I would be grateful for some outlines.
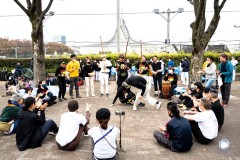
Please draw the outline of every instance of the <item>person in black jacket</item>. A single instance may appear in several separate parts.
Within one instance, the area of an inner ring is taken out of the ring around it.
[[[162,87],[162,72],[164,72],[164,66],[162,62],[158,61],[157,56],[153,56],[152,61],[153,59],[153,63],[151,63],[153,75],[153,79],[155,92],[155,96],[159,96],[160,95],[157,95],[161,93]],[[159,89],[159,93],[158,93],[158,89]],[[157,87],[159,86],[159,88]],[[157,85],[158,83],[158,86]]]
[[[189,74],[190,66],[190,62],[185,56],[185,58],[181,65],[182,69],[182,79],[183,77],[182,81],[185,86],[188,86],[189,82]]]
[[[132,105],[132,101],[134,101],[136,97],[136,95],[130,90],[130,86],[128,85],[125,84],[127,83],[123,83],[121,87],[119,88],[118,89],[117,93],[113,101],[111,106],[113,106],[118,98],[119,98],[120,102],[125,104]]]
[[[41,99],[37,102],[35,102],[35,98],[31,97],[27,97],[25,101],[25,105],[18,115],[19,122],[16,134],[16,143],[19,150],[19,151],[23,151],[27,149],[28,148],[36,148],[41,146],[41,144],[46,136],[47,136],[48,132],[53,132],[55,135],[58,131],[58,128],[56,124],[53,120],[45,120],[45,111],[46,105],[41,105]]]
[[[123,54],[122,53],[119,57],[119,59],[117,63],[116,63],[117,79],[117,85],[119,89],[121,87],[123,82],[127,79],[128,75],[128,68],[129,70],[127,63],[126,61],[125,63],[125,58]]]
[[[59,67],[56,69],[55,76],[57,76],[58,82],[59,91],[58,96],[59,102],[62,102],[62,100],[68,100],[65,98],[66,88],[66,66],[65,62],[61,62]]]
[[[174,72],[174,68],[172,67],[170,67],[168,71],[169,72],[165,74],[165,78],[164,79],[165,81],[169,81],[171,84],[171,88],[169,92],[169,100],[171,100],[173,95],[174,95],[174,90],[177,86],[178,77],[177,76]]]
[[[165,125],[167,126],[160,125],[158,129],[158,130],[155,131],[153,135],[157,140],[158,143],[170,149],[175,152],[185,152],[190,150],[192,146],[192,133],[190,124],[188,120],[180,116],[180,113],[177,107],[177,104],[173,103],[174,102],[169,102],[167,105],[168,114],[171,118],[171,120]]]
[[[148,96],[151,88],[148,88],[146,87],[147,83],[146,79],[140,76],[133,76],[129,77],[124,83],[123,81],[123,85],[127,87],[132,86],[137,88],[141,90],[137,93],[136,99],[133,106],[133,110],[137,110],[137,104],[138,100],[144,98],[144,100],[146,100],[151,106],[155,106],[157,109],[161,109],[160,108],[162,104],[162,102],[161,102],[157,100],[156,100],[150,96]]]
[[[89,86],[91,86],[91,93],[93,94],[90,94],[94,97],[95,96],[94,91],[94,77],[95,75],[94,68],[98,67],[93,63],[92,63],[90,58],[87,58],[86,61],[86,65],[84,66],[82,71],[84,74],[86,86],[86,97],[89,97]]]

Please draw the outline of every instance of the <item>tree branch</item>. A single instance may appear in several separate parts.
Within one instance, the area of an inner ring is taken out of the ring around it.
[[[46,13],[48,12],[53,2],[53,0],[50,0],[50,1],[48,5],[44,11],[42,12],[40,17],[39,18],[38,24],[37,27],[36,32],[38,32],[42,24],[42,22]]]
[[[29,12],[18,0],[14,0],[17,5],[29,16]]]
[[[31,13],[35,10],[36,6],[36,0],[33,0],[32,2],[32,6],[30,10],[30,14]]]
[[[220,6],[220,10],[223,8],[227,0],[223,0]]]
[[[30,0],[26,0],[27,4],[28,11],[29,10],[31,9],[31,1]]]

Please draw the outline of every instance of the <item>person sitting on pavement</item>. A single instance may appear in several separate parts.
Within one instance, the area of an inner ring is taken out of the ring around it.
[[[69,112],[63,113],[61,116],[60,124],[58,133],[56,137],[56,141],[59,148],[60,149],[68,151],[74,151],[78,146],[81,140],[81,139],[83,132],[86,136],[88,132],[88,128],[87,125],[89,124],[90,118],[90,114],[87,108],[86,117],[86,118],[81,114],[78,113],[79,106],[78,101],[74,100],[70,100],[68,104],[68,108]]]
[[[210,98],[210,90],[212,89],[208,88],[203,88],[203,98],[211,99]]]
[[[8,82],[7,85],[8,86],[7,89],[6,93],[1,96],[3,97],[16,95],[18,92],[16,86],[12,83],[14,82]]]
[[[113,106],[118,98],[119,98],[120,102],[124,104],[130,105],[134,105],[132,103],[133,100],[134,102],[136,95],[129,89],[132,88],[128,85],[125,84],[127,83],[123,83],[121,87],[119,87],[116,95],[113,101],[111,106]]]
[[[192,98],[194,98],[199,99],[203,97],[203,86],[201,82],[195,82],[195,83],[191,85],[191,90],[186,87],[187,92],[184,93],[180,95],[178,99],[178,103],[182,103],[182,105],[178,105],[183,109],[192,108],[194,106]]]
[[[183,114],[184,117],[189,120],[192,131],[193,134],[197,141],[202,144],[206,144],[210,143],[213,139],[217,137],[218,133],[218,122],[216,117],[214,113],[211,109],[211,101],[205,98],[203,98],[199,101],[201,102],[197,102],[198,107],[201,112],[195,111],[189,110],[191,111],[184,111]]]
[[[147,82],[146,79],[140,76],[132,76],[128,78],[127,78],[125,82],[124,82],[126,87],[128,86],[132,86],[137,88],[140,89],[137,94],[136,99],[133,106],[133,110],[137,110],[137,106],[138,100],[144,98],[144,100],[146,100],[151,106],[155,106],[158,109],[160,109],[162,104],[163,103],[155,99],[150,96],[148,96],[150,91],[150,90],[151,89],[146,87]]]
[[[29,97],[32,97],[32,93],[33,89],[32,87],[27,87],[29,88],[25,88],[25,94],[23,95],[23,99],[25,99]]]
[[[48,106],[50,106],[57,103],[55,100],[57,99],[57,97],[53,95],[54,94],[50,91],[49,90],[45,82],[46,81],[40,81],[38,86],[37,93],[37,97],[41,98],[39,99],[43,99],[43,100],[48,102]]]
[[[16,131],[18,124],[18,120],[17,116],[21,109],[13,104],[11,100],[8,100],[8,104],[5,108],[4,107],[0,116],[0,122],[5,122],[10,123],[12,124],[9,131],[3,133],[8,134],[16,133]]]
[[[88,131],[88,133],[93,139],[93,154],[95,159],[104,159],[115,160],[117,151],[117,146],[116,142],[117,136],[119,133],[119,129],[116,127],[109,125],[108,124],[111,114],[108,108],[100,108],[96,113],[96,118],[100,126],[96,126],[92,128]]]
[[[167,122],[166,126],[160,125],[158,129],[153,134],[159,144],[169,148],[173,151],[176,152],[184,152],[190,150],[192,146],[192,133],[190,125],[188,121],[184,118],[180,116],[180,113],[177,107],[177,104],[172,102],[169,102],[167,105],[168,115],[170,116],[171,120]]]
[[[216,90],[211,90],[210,93],[210,100],[212,101],[212,105],[211,108],[213,112],[214,112],[218,122],[218,130],[220,130],[224,122],[224,108],[221,104],[219,99],[218,98],[218,91]]]
[[[23,109],[19,112],[18,117],[19,120],[16,135],[16,143],[19,150],[19,151],[23,151],[29,148],[34,148],[41,147],[41,145],[43,141],[49,132],[51,132],[55,135],[58,131],[58,128],[56,124],[53,120],[46,120],[45,115],[46,103],[42,105],[42,104],[41,100],[40,100],[36,102],[34,97],[29,97],[25,99],[25,100]]]
[[[171,88],[169,92],[169,100],[171,100],[173,95],[174,95],[174,90],[177,86],[177,83],[178,79],[177,74],[174,73],[174,68],[172,67],[170,67],[168,71],[169,72],[165,74],[165,78],[164,79],[165,81],[169,81],[171,84]]]
[[[23,97],[19,95],[15,95],[11,97],[11,104],[15,105],[16,106],[21,109],[23,108]]]

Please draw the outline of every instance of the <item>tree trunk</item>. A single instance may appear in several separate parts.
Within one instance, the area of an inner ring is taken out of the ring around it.
[[[202,70],[203,58],[204,50],[199,51],[197,54],[194,50],[192,53],[191,65],[190,78],[190,82],[201,82],[202,76],[203,75],[199,74],[199,70],[200,71]]]

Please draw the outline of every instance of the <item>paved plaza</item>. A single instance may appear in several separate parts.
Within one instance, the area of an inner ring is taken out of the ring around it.
[[[193,145],[191,151],[184,153],[177,153],[173,152],[168,149],[163,147],[158,144],[153,136],[153,133],[159,124],[164,124],[169,120],[169,116],[167,114],[166,105],[168,101],[161,99],[163,105],[160,111],[147,105],[144,107],[138,108],[138,111],[133,111],[131,107],[123,105],[118,101],[116,102],[114,107],[109,107],[109,106],[114,98],[116,91],[116,81],[111,81],[110,88],[110,96],[99,97],[99,90],[100,86],[99,82],[95,82],[95,91],[96,97],[85,97],[85,85],[80,87],[80,93],[83,98],[77,99],[80,105],[80,109],[81,113],[85,114],[85,107],[87,103],[92,104],[90,111],[92,113],[90,127],[97,125],[95,114],[98,109],[102,107],[106,107],[110,109],[111,113],[111,119],[109,124],[119,127],[119,116],[115,116],[115,111],[125,111],[126,115],[123,122],[122,133],[122,145],[124,148],[125,152],[119,152],[119,160],[171,160],[176,159],[183,160],[191,160],[195,159],[200,160],[217,160],[221,159],[236,160],[240,160],[240,136],[239,132],[240,128],[240,110],[238,109],[240,106],[240,82],[238,81],[233,83],[232,86],[231,98],[229,106],[225,110],[225,122],[217,138],[208,145],[202,145],[198,143],[193,139]],[[38,159],[36,160],[45,159],[55,159],[72,160],[76,159],[83,160],[91,160],[91,137],[84,137],[81,143],[78,147],[76,151],[68,152],[59,150],[55,142],[55,136],[49,135],[47,137],[40,148],[26,150],[21,152],[17,150],[15,139],[15,134],[13,135],[7,136],[0,132],[0,159],[5,160],[12,159],[25,160]],[[68,101],[59,102],[55,105],[48,108],[46,113],[46,117],[55,121],[59,126],[60,120],[60,116],[62,113],[67,111],[67,105]],[[226,150],[221,150],[219,147],[219,141],[222,139],[228,139],[230,143],[230,147]],[[7,103],[7,97],[0,97],[0,112]],[[4,93],[4,82],[0,82],[0,88],[1,94]]]

